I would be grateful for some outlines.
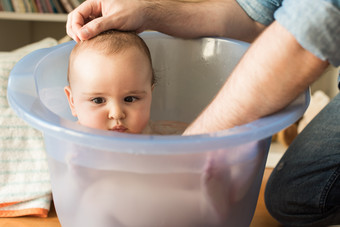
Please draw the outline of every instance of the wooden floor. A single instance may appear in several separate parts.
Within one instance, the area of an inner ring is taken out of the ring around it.
[[[15,218],[0,218],[0,227],[61,227],[59,222],[55,210],[53,205],[48,218],[25,217]],[[263,178],[263,182],[262,184],[258,202],[254,217],[250,227],[282,227],[276,220],[271,217],[266,209],[264,202],[264,196],[263,198],[265,185],[272,170],[273,169],[266,168]]]
[[[272,171],[272,169],[270,168],[266,168],[264,174],[260,191],[258,200],[257,205],[253,219],[251,224],[250,227],[282,227],[268,212],[265,206],[264,199],[264,195],[265,185]]]

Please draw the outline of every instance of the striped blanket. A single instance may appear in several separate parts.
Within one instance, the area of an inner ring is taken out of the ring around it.
[[[0,217],[14,217],[28,215],[47,217],[51,202],[51,188],[48,168],[42,135],[39,131],[32,128],[17,116],[9,106],[7,100],[7,90],[8,78],[11,70],[18,60],[29,53],[37,49],[49,47],[56,45],[57,41],[51,38],[47,38],[38,42],[10,52],[0,52]]]

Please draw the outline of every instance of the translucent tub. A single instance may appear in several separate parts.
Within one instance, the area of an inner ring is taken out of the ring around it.
[[[191,136],[132,135],[89,129],[74,122],[63,89],[67,82],[66,77],[69,54],[74,45],[74,41],[51,48],[38,50],[24,57],[15,67],[11,73],[8,90],[8,97],[10,104],[17,114],[31,125],[43,132],[50,170],[54,202],[59,219],[63,227],[160,227],[164,226],[179,227],[249,226],[254,212],[272,135],[293,123],[301,117],[309,102],[309,95],[307,91],[286,108],[279,112],[245,125],[216,133]],[[247,44],[233,40],[210,38],[191,40],[176,39],[159,33],[146,32],[141,35],[147,43],[151,51],[158,83],[153,93],[152,120],[171,120],[189,122],[206,106],[220,88],[247,48]]]

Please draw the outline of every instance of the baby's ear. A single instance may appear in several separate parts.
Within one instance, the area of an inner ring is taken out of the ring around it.
[[[67,97],[70,108],[73,116],[77,117],[77,114],[75,109],[73,96],[72,93],[70,86],[65,86],[64,89],[64,91]]]
[[[155,86],[155,84],[152,84],[151,90],[152,92]]]

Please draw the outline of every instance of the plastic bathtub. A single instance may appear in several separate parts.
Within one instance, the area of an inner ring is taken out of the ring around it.
[[[63,88],[67,82],[66,78],[69,54],[74,45],[74,41],[51,48],[38,50],[24,57],[14,68],[11,73],[8,88],[8,101],[19,116],[32,126],[43,132],[50,171],[53,196],[58,217],[63,227],[97,227],[160,227],[165,226],[178,227],[249,226],[253,216],[272,135],[293,123],[301,117],[309,104],[309,91],[305,92],[286,108],[274,114],[235,128],[214,133],[191,136],[169,135],[134,135],[90,129],[76,123],[70,112]],[[190,122],[212,99],[247,49],[248,44],[231,39],[206,38],[191,40],[178,39],[155,32],[146,32],[141,34],[151,50],[155,71],[159,81],[153,93],[152,120],[172,120]]]

